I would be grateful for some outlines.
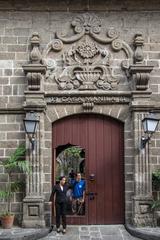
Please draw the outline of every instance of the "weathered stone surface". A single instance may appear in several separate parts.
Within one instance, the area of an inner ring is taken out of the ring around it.
[[[132,55],[136,48],[141,48],[143,44],[138,41],[134,46],[133,41],[136,33],[143,34],[144,42],[143,51],[140,55],[139,62],[143,60],[145,65],[154,65],[149,84],[152,94],[150,99],[155,101],[155,108],[159,110],[159,106],[156,106],[160,99],[160,85],[159,81],[160,71],[159,59],[160,55],[160,30],[159,26],[160,18],[159,14],[160,4],[154,0],[151,2],[147,0],[133,2],[128,0],[120,2],[118,1],[98,1],[93,0],[89,1],[53,1],[45,1],[41,0],[38,4],[34,1],[28,1],[22,3],[22,1],[8,1],[0,1],[0,96],[0,129],[1,133],[0,140],[0,156],[4,158],[9,155],[18,144],[25,141],[24,127],[22,122],[25,115],[17,115],[17,109],[20,108],[23,114],[23,104],[25,100],[28,109],[36,110],[41,106],[41,112],[46,106],[44,118],[41,122],[42,145],[41,154],[42,161],[40,164],[43,174],[38,188],[44,188],[46,197],[50,193],[51,181],[52,147],[52,123],[57,120],[73,114],[85,112],[82,102],[75,102],[75,93],[73,94],[74,100],[70,97],[65,102],[62,93],[60,103],[49,103],[43,105],[41,99],[35,97],[35,93],[32,92],[32,97],[23,94],[27,86],[27,80],[21,66],[29,63],[30,39],[34,31],[39,32],[41,43],[39,50],[43,58],[47,56],[52,59],[58,59],[56,67],[62,65],[63,53],[58,60],[59,53],[56,45],[51,46],[57,51],[51,51],[48,56],[46,50],[50,44],[52,45],[55,38],[55,33],[62,30],[67,33],[69,38],[75,34],[74,30],[71,26],[72,19],[78,16],[81,11],[86,14],[86,9],[93,16],[92,10],[101,21],[101,29],[102,27],[101,39],[106,39],[108,29],[113,28],[118,29],[119,39],[123,39],[112,46],[108,44],[103,44],[99,42],[97,46],[101,48],[102,53],[104,49],[112,54],[112,60],[107,68],[111,70],[108,76],[113,76],[118,78],[119,94],[123,96],[124,92],[131,92],[132,82],[128,75],[128,72],[121,69],[122,60],[129,59],[128,65],[133,60]],[[131,218],[132,198],[134,192],[133,185],[137,175],[134,164],[138,152],[137,147],[138,139],[142,136],[137,133],[143,133],[139,123],[139,118],[134,120],[133,115],[134,109],[129,108],[134,95],[128,97],[128,102],[115,103],[114,99],[109,103],[100,100],[97,104],[95,99],[94,101],[93,108],[88,110],[94,113],[100,113],[114,118],[124,123],[124,138],[125,142],[124,149],[125,173],[124,171],[126,187],[125,193],[127,205],[126,212],[126,219]],[[153,136],[153,140],[150,146],[151,160],[154,168],[160,166],[160,159],[158,149],[160,145],[159,140],[159,133]],[[41,80],[41,89],[45,90],[43,102],[47,94],[59,93],[54,78],[48,80],[45,76]],[[143,100],[143,108],[145,109],[146,103],[145,98],[141,92],[138,97],[140,99],[133,102],[139,106]],[[127,50],[117,51],[119,45],[124,43],[128,45],[122,46]],[[75,45],[72,43],[67,43],[66,50],[70,54],[69,49],[75,50],[69,47]],[[92,50],[95,49],[96,40],[94,38],[94,44],[89,44],[84,46],[92,46]],[[76,57],[85,54],[79,48]],[[7,117],[5,116],[4,107],[10,113]],[[153,108],[149,105],[146,109],[146,113]],[[13,107],[16,114],[12,115],[10,111]],[[90,99],[90,102],[85,102],[83,105],[92,104]],[[68,55],[70,60],[75,54]],[[89,52],[85,60],[89,58],[91,52]],[[108,92],[106,91],[104,96],[108,98]],[[144,75],[139,76],[140,82]],[[98,91],[95,91],[95,96],[98,96]],[[81,101],[85,99],[82,95]],[[101,59],[105,60],[101,54]],[[91,94],[89,90],[88,97]],[[89,70],[87,73],[92,74]],[[92,57],[96,59],[96,55]],[[71,96],[73,92],[71,89]]]

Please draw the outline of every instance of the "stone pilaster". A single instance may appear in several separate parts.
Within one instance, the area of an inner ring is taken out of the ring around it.
[[[32,36],[31,41],[32,50],[30,54],[30,60],[31,62],[23,67],[25,73],[28,80],[28,90],[24,93],[26,98],[24,104],[24,109],[26,112],[32,111],[36,112],[39,123],[36,131],[35,138],[35,146],[32,150],[32,145],[29,141],[27,136],[26,141],[27,155],[26,157],[30,163],[31,169],[31,173],[27,175],[26,192],[26,196],[23,200],[23,220],[22,225],[25,227],[45,227],[44,212],[44,198],[42,186],[43,186],[43,171],[42,164],[44,144],[44,111],[46,107],[46,104],[44,100],[43,83],[43,78],[46,71],[45,65],[43,65],[40,50],[39,51],[40,39],[38,33],[34,33]]]
[[[25,109],[27,113],[30,110],[34,110],[37,114],[39,121],[38,127],[36,132],[35,141],[35,147],[33,151],[31,144],[28,139],[28,137],[26,137],[26,141],[27,155],[26,157],[30,163],[31,168],[31,172],[28,176],[27,174],[26,192],[26,196],[23,200],[23,223],[22,223],[24,227],[45,227],[44,214],[44,199],[42,185],[43,187],[43,171],[42,164],[44,144],[44,113],[43,111],[45,107],[45,105],[42,101],[42,93],[34,95],[33,94],[33,98],[31,98],[31,94],[26,94],[26,96]],[[35,101],[37,101],[37,106],[35,105]]]
[[[141,149],[141,140],[143,133],[142,120],[145,116],[153,107],[150,97],[152,92],[148,89],[149,87],[150,72],[153,70],[153,66],[148,66],[144,64],[144,57],[143,48],[144,42],[142,34],[136,34],[134,41],[135,48],[134,59],[134,64],[129,67],[129,72],[131,77],[132,97],[131,107],[133,120],[134,144],[135,155],[134,157],[135,161],[134,182],[135,192],[134,190],[133,205],[133,223],[137,226],[152,226],[153,222],[153,216],[150,210],[150,204],[152,200],[152,184],[150,160],[149,147],[149,141],[146,145],[144,149]]]
[[[152,185],[151,168],[149,148],[149,142],[147,143],[145,148],[141,150],[141,138],[143,134],[142,120],[145,116],[153,107],[152,103],[150,100],[150,96],[151,92],[140,92],[136,91],[132,93],[133,98],[132,105],[132,113],[134,128],[133,126],[134,132],[134,138],[135,160],[135,169],[134,173],[135,187],[135,194],[133,198],[133,223],[137,226],[152,226],[153,224],[153,216],[150,210],[150,204],[152,200]]]

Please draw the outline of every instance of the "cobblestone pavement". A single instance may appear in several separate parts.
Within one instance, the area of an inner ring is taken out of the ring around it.
[[[99,225],[93,226],[95,225],[92,225],[88,226],[68,226],[66,234],[64,235],[61,233],[58,234],[54,229],[47,237],[43,238],[40,239],[43,240],[55,240],[53,239],[60,240],[64,240],[62,239],[69,240],[137,240],[140,238],[136,238],[132,236],[128,233],[123,225],[103,225],[97,226]]]

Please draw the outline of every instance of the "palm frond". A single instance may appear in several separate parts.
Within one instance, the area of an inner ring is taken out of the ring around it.
[[[6,199],[8,198],[13,194],[9,191],[0,191],[0,199]]]
[[[25,184],[24,183],[23,181],[17,181],[12,183],[11,184],[11,192],[15,192],[18,191],[23,188]]]
[[[31,168],[28,161],[24,160],[20,161],[17,161],[17,168],[22,171],[28,173],[30,173],[31,169]]]
[[[20,146],[12,153],[10,157],[3,162],[2,163],[5,168],[5,169],[9,171],[18,169],[18,170],[29,173],[30,171],[29,163],[24,159],[24,155],[26,151],[25,147],[22,145]]]
[[[7,171],[9,176],[9,180],[7,184],[6,185],[6,189],[2,191],[0,191],[0,199],[4,199],[7,200],[8,204],[8,212],[10,212],[10,204],[12,193],[18,191],[22,188],[24,189],[24,182],[18,180],[18,181],[11,182],[11,175],[12,171],[17,170],[19,170],[23,172],[24,173],[30,173],[30,167],[29,162],[25,160],[25,154],[26,150],[24,145],[21,145],[11,154],[9,158],[3,161],[1,161],[3,166]]]
[[[4,166],[6,164],[10,164],[15,162],[19,160],[20,159],[24,158],[24,157],[26,150],[24,145],[19,145],[21,146],[17,147],[17,149],[11,154],[9,158],[4,161]]]

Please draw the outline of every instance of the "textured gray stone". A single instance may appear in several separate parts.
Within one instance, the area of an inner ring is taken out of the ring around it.
[[[12,86],[3,86],[3,95],[12,95]]]
[[[0,60],[13,60],[15,59],[15,53],[11,53],[7,52],[3,53],[4,52],[0,52]],[[6,65],[6,69],[7,68],[10,66]],[[10,61],[10,62],[11,62],[12,61]]]
[[[159,23],[160,19],[159,15],[160,5],[156,0],[151,1],[145,0],[136,2],[127,0],[125,1],[98,1],[93,0],[89,1],[53,1],[47,1],[41,0],[38,5],[35,1],[30,1],[22,2],[17,0],[13,1],[0,1],[0,86],[0,95],[6,95],[0,97],[0,109],[2,109],[0,119],[0,129],[1,131],[0,142],[2,158],[8,156],[9,152],[9,147],[15,147],[15,144],[12,145],[12,137],[17,144],[21,141],[25,141],[25,134],[19,131],[23,131],[22,123],[23,117],[19,120],[20,125],[16,125],[16,120],[10,111],[11,107],[17,115],[18,107],[23,113],[23,108],[24,98],[23,93],[27,85],[27,80],[22,70],[22,65],[29,63],[30,45],[29,41],[33,31],[38,31],[41,39],[40,51],[44,53],[47,45],[55,36],[55,32],[64,28],[65,32],[71,36],[73,32],[70,27],[70,22],[74,17],[79,15],[79,12],[93,11],[102,21],[103,36],[107,28],[113,27],[120,32],[120,38],[130,45],[132,50],[134,50],[133,42],[134,36],[137,32],[142,31],[144,38],[144,51],[145,64],[151,65],[155,65],[149,84],[152,93],[151,100],[155,101],[155,107],[160,108],[157,105],[160,99],[159,91],[160,87],[159,79],[160,73],[159,64],[160,36]],[[126,219],[130,218],[131,214],[131,207],[132,203],[131,198],[134,193],[133,185],[134,183],[134,170],[135,156],[137,153],[136,144],[134,141],[134,135],[137,131],[133,132],[132,118],[133,116],[127,104],[100,104],[94,106],[94,112],[112,116],[124,122],[125,134],[125,170],[126,194]],[[48,105],[46,111],[46,117],[44,121],[44,143],[46,148],[43,154],[43,169],[46,174],[42,186],[47,187],[43,184],[48,184],[50,180],[51,170],[51,140],[52,122],[60,118],[76,113],[84,113],[81,104],[63,104],[55,105]],[[131,81],[121,69],[121,61],[126,58],[126,54],[122,51],[118,52],[114,52],[111,50],[113,57],[113,64],[112,62],[113,72],[118,75],[120,91],[126,92],[131,90]],[[154,140],[150,146],[151,160],[154,168],[160,166],[159,151],[159,135],[153,135]],[[44,85],[45,93],[51,93],[57,89],[57,85],[52,82],[46,82],[45,78]],[[6,122],[4,107],[10,114]],[[139,121],[135,122],[134,128],[138,129]],[[46,194],[49,194],[50,188],[48,186]],[[34,102],[30,101],[28,106]],[[140,96],[140,101],[144,99]],[[57,51],[54,55],[58,55]]]
[[[20,45],[8,45],[8,51],[11,52],[26,52],[27,48],[27,46],[26,45],[22,45],[18,44]]]

